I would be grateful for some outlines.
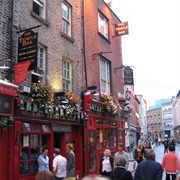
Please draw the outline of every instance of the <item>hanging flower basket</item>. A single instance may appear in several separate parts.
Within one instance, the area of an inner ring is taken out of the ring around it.
[[[118,108],[114,101],[112,96],[108,95],[105,93],[101,93],[101,101],[106,105],[106,109],[109,114],[115,116],[119,115],[118,114]]]
[[[69,102],[71,104],[80,104],[82,102],[81,98],[72,92],[66,92],[65,97]]]
[[[45,104],[49,102],[51,103],[53,100],[53,94],[51,89],[50,86],[46,85],[47,84],[42,84],[39,82],[37,83],[32,83],[31,88],[30,96],[34,102],[44,103]]]

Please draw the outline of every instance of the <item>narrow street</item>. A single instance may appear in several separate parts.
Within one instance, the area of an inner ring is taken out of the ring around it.
[[[154,146],[153,148],[155,152],[156,156],[156,161],[160,163],[162,163],[162,159],[164,155],[164,145],[162,144],[158,146]],[[132,159],[133,157],[132,153],[129,153],[130,162],[129,166],[129,170],[132,172],[133,170],[134,160]],[[175,152],[177,156],[180,152],[180,144],[177,144],[175,148],[176,148],[175,151]],[[165,175],[163,172],[163,176],[162,180],[165,180]],[[132,174],[134,174],[133,172]]]

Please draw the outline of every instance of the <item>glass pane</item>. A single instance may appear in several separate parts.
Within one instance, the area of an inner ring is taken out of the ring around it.
[[[31,131],[30,124],[31,123],[22,123],[22,127],[24,131]]]
[[[20,174],[27,174],[29,170],[28,159],[28,148],[21,148],[20,159]]]
[[[118,133],[118,143],[122,143],[122,130],[119,130]]]
[[[97,128],[96,131],[96,138],[97,148],[102,148],[103,140],[103,133],[102,128]]]
[[[37,173],[38,171],[38,164],[37,160],[38,156],[38,148],[31,148],[31,156],[30,169],[30,173]]]
[[[41,128],[40,124],[32,124],[33,128],[35,132],[41,132],[40,126]]]
[[[95,135],[95,131],[93,130],[89,130],[88,135],[88,149],[89,163],[88,162],[89,168],[89,173],[94,173],[96,170],[96,150],[95,152],[96,148]]]
[[[22,146],[29,146],[29,135],[22,135]]]
[[[116,147],[116,129],[111,129],[110,136],[110,147]]]
[[[96,120],[96,124],[102,124],[104,122],[101,120]]]
[[[36,134],[31,134],[30,137],[30,146],[38,146],[38,135]]]
[[[40,142],[41,146],[47,146],[47,141],[48,143],[47,139],[47,135],[41,135],[41,141],[40,139],[41,143]]]
[[[45,132],[50,132],[50,128],[49,125],[42,125],[44,133]]]
[[[103,144],[104,142],[104,147],[109,147],[110,141],[110,129],[108,128],[104,128],[104,139]]]

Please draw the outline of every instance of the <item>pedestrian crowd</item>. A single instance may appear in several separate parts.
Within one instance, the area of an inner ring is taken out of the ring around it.
[[[59,148],[54,148],[54,157],[52,165],[52,173],[49,169],[49,162],[48,151],[46,148],[42,149],[42,151],[41,155],[37,158],[38,166],[38,173],[35,178],[35,180],[61,180],[67,177],[74,177],[75,165],[75,154],[73,150],[73,144],[69,143],[66,146],[67,155],[66,158],[61,155],[60,150]]]
[[[118,146],[118,152],[115,153],[113,158],[111,157],[109,152],[108,152],[108,156],[106,156],[106,152],[104,152],[104,156],[101,162],[100,168],[99,173],[100,171],[101,176],[112,180],[133,180],[131,179],[138,180],[161,180],[163,176],[163,172],[164,172],[166,176],[166,180],[177,180],[178,178],[177,176],[180,170],[180,153],[178,157],[175,153],[175,148],[176,144],[172,138],[168,141],[168,140],[163,141],[164,147],[164,155],[162,161],[162,163],[160,163],[155,160],[156,158],[154,150],[152,149],[150,141],[146,139],[142,142],[137,144],[137,148],[134,149],[133,154],[134,159],[137,165],[135,169],[135,171],[134,176],[128,169],[129,161],[128,154],[124,151],[123,150],[123,145],[121,142]],[[112,169],[112,160],[114,164]],[[108,149],[104,150],[108,151]]]
[[[134,149],[133,154],[134,159],[137,164],[134,175],[128,169],[129,165],[129,161],[128,152],[124,151],[124,147],[123,143],[118,143],[118,151],[112,157],[110,149],[105,149],[103,155],[100,160],[99,174],[98,176],[90,177],[86,176],[81,179],[84,180],[109,180],[107,179],[116,180],[161,180],[164,171],[166,175],[166,180],[178,180],[177,174],[180,169],[180,153],[178,157],[175,153],[175,144],[172,138],[170,141],[164,141],[164,155],[161,163],[157,162],[154,150],[151,147],[151,141],[145,140],[137,145],[137,148]],[[42,149],[42,153],[38,158],[38,173],[36,176],[35,180],[62,180],[67,177],[74,177],[75,165],[75,154],[73,150],[73,145],[70,143],[66,145],[67,155],[65,159],[60,153],[60,149],[56,148],[54,150],[54,157],[52,165],[52,173],[49,169],[49,164],[48,149]]]

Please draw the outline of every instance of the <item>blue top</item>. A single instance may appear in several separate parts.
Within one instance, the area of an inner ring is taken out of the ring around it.
[[[38,158],[38,172],[40,172],[44,170],[49,170],[49,157],[48,156],[44,156],[42,153]]]

